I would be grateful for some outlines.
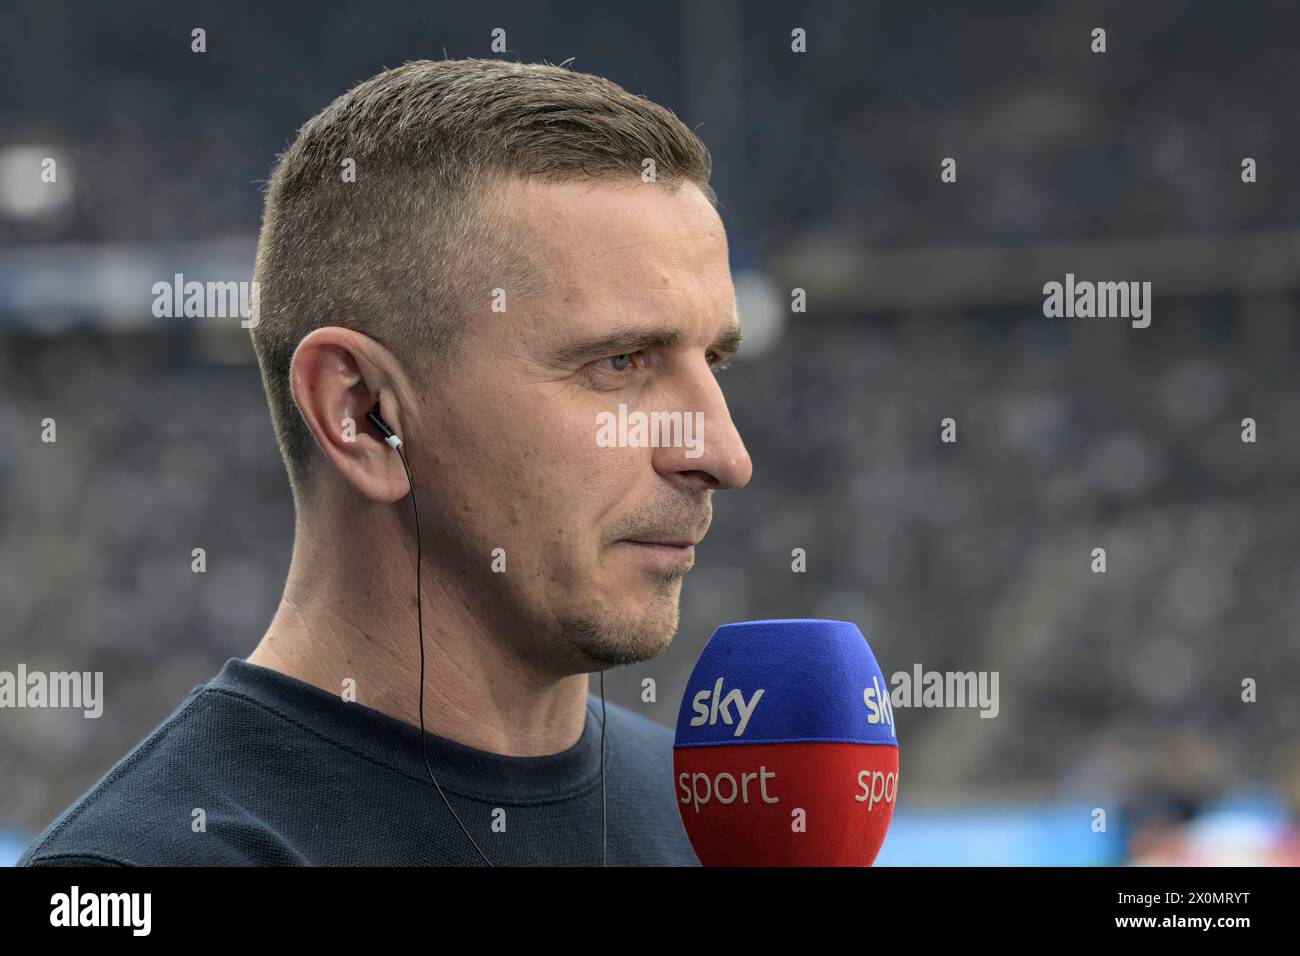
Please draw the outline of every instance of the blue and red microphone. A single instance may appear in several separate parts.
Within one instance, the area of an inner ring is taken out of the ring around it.
[[[871,866],[882,844],[898,797],[898,746],[888,685],[864,636],[853,623],[821,620],[768,620],[723,625],[714,632],[691,673],[679,712],[674,750],[674,781],[678,809],[697,857],[706,866]]]

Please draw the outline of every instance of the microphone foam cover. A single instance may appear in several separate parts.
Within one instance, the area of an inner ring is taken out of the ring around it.
[[[867,866],[873,862],[883,842],[897,797],[899,762],[893,714],[887,683],[862,633],[853,623],[821,620],[767,620],[724,625],[715,630],[691,673],[679,712],[674,749],[674,778],[678,809],[697,857],[705,866]]]

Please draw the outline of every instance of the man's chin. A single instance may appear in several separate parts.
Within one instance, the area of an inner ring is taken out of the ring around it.
[[[595,671],[647,661],[659,655],[671,644],[678,628],[679,614],[677,602],[673,600],[670,606],[660,604],[639,613],[627,615],[608,614],[595,617],[574,619],[565,626],[565,638],[572,649],[584,660],[588,671]]]

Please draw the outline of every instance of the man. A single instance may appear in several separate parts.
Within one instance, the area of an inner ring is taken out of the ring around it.
[[[696,865],[675,805],[669,730],[623,707],[607,706],[602,769],[600,703],[590,697],[588,672],[648,660],[667,648],[677,629],[681,582],[711,521],[711,492],[746,485],[752,468],[714,375],[740,342],[724,229],[713,205],[707,150],[672,113],[599,78],[549,66],[470,60],[409,63],[356,86],[305,125],[271,177],[256,264],[262,309],[252,335],[297,510],[293,557],[282,601],[264,637],[246,660],[234,658],[41,835],[22,864],[601,865]],[[600,423],[673,415],[701,427],[649,435]],[[418,605],[413,484],[422,534]]]

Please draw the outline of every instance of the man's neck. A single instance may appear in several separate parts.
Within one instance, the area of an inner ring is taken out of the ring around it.
[[[247,659],[249,663],[269,668],[343,697],[353,689],[355,702],[419,727],[420,649],[412,568],[382,574],[375,561],[357,561],[361,568],[343,568],[330,562],[341,553],[357,556],[363,549],[322,547],[320,536],[304,535],[300,526],[284,596],[265,635]],[[428,732],[479,750],[514,756],[541,756],[563,752],[580,740],[586,719],[589,678],[585,673],[558,678],[540,676],[512,653],[510,642],[499,640],[471,612],[463,596],[447,592],[426,560],[422,595],[425,663],[423,725]],[[405,551],[386,550],[390,562],[410,565]]]

